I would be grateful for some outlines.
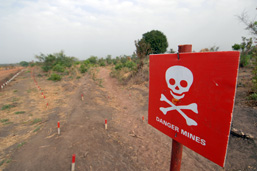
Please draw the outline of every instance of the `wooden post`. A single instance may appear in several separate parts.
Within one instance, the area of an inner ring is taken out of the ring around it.
[[[170,171],[180,171],[181,164],[182,158],[183,145],[175,140],[173,138],[172,145],[171,160],[170,167]],[[178,47],[178,51],[179,53],[192,52],[192,45],[179,45]]]

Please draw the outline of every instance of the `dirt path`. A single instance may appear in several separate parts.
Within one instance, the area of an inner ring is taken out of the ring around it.
[[[22,98],[22,110],[26,110],[26,115],[19,115],[19,118],[28,120],[28,126],[21,130],[32,132],[28,139],[20,141],[27,143],[17,149],[17,144],[13,144],[12,148],[7,148],[3,154],[11,153],[11,161],[4,170],[10,171],[21,170],[53,170],[57,171],[70,170],[72,154],[76,154],[76,171],[83,170],[169,170],[171,147],[172,140],[168,137],[147,124],[148,108],[148,89],[145,85],[120,86],[117,81],[109,76],[110,69],[106,67],[101,67],[93,80],[88,74],[79,79],[73,80],[63,80],[59,82],[46,81],[46,77],[42,76],[36,78],[46,95],[50,105],[48,110],[43,109],[45,103],[38,91],[33,88],[33,80],[28,78],[28,73],[24,73],[23,78],[12,84]],[[231,136],[228,151],[228,155],[225,170],[252,170],[256,169],[256,161],[257,157],[255,152],[257,148],[255,142]],[[203,157],[184,147],[182,165],[181,170],[224,170]],[[236,106],[234,113],[234,126],[242,128],[247,131],[250,129],[255,136],[256,124],[256,110],[242,106]],[[0,135],[12,136],[12,132],[8,131],[13,126],[17,131],[21,128],[11,125],[10,128],[4,127],[0,128]],[[33,119],[38,117],[43,119],[40,123],[31,126]],[[61,122],[61,135],[57,136],[57,121]],[[13,90],[6,90],[6,100],[14,94]],[[108,119],[108,129],[104,130],[104,120]],[[36,132],[32,131],[40,125],[40,129]],[[81,100],[81,94],[84,94],[84,101]],[[39,75],[40,71],[36,70],[36,75]],[[29,96],[25,96],[29,93],[25,90],[30,90]],[[241,123],[250,123],[248,126]],[[7,115],[14,111],[8,111]],[[143,115],[145,120],[141,121]],[[33,116],[28,115],[33,112]]]

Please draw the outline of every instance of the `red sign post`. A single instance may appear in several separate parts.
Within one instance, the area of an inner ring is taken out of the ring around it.
[[[181,143],[191,149],[221,166],[224,166],[229,136],[234,102],[239,61],[239,52],[208,52],[206,53],[188,53],[172,54],[150,55],[150,74],[149,97],[149,107],[148,120],[149,124],[172,138],[175,145]],[[182,156],[182,145],[181,146],[181,154]],[[179,158],[174,159],[179,161]]]

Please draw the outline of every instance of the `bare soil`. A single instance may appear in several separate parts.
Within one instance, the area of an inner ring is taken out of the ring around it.
[[[46,76],[37,68],[33,71],[38,84],[34,83],[31,73],[25,71],[10,84],[0,95],[0,107],[8,104],[13,106],[0,112],[0,169],[8,171],[23,170],[33,171],[38,170],[53,170],[57,171],[70,170],[72,154],[76,154],[76,171],[83,170],[169,170],[172,139],[161,133],[147,124],[148,106],[148,82],[137,85],[120,85],[117,80],[109,76],[110,68],[106,67],[96,68],[96,74],[87,74],[76,80],[67,78],[59,82],[48,81]],[[257,170],[257,150],[256,141],[257,111],[256,107],[250,107],[246,99],[247,93],[250,89],[251,73],[249,69],[241,69],[239,76],[237,94],[234,112],[232,127],[252,135],[253,139],[245,139],[230,135],[226,165],[224,169],[220,167],[185,147],[184,146],[181,170]],[[61,135],[57,135],[57,124],[60,120],[61,130]],[[106,118],[108,123],[108,129],[105,131],[104,122]],[[81,98],[81,94],[85,95],[83,101]],[[46,98],[41,95],[42,91]],[[141,120],[144,115],[145,121]],[[48,102],[49,107],[45,108]]]

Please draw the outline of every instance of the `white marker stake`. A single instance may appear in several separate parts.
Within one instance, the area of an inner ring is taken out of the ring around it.
[[[58,120],[58,135],[60,135],[60,124]]]
[[[105,119],[105,128],[107,131],[107,119]]]
[[[72,164],[71,171],[75,171],[75,154],[73,154],[72,159]]]

